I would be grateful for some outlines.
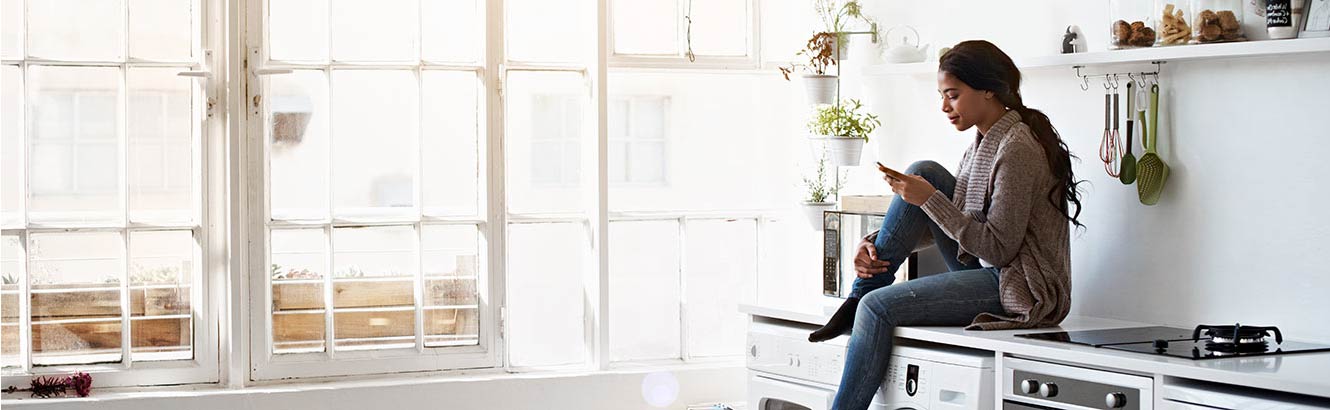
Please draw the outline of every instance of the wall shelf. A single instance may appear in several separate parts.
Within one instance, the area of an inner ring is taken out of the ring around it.
[[[1297,39],[1250,41],[1245,42],[1158,47],[1040,56],[1015,60],[1021,69],[1066,68],[1077,66],[1091,66],[1137,64],[1148,64],[1155,61],[1178,61],[1251,57],[1330,52],[1330,38],[1301,38]],[[865,67],[864,74],[871,76],[935,74],[937,67],[937,61],[903,64],[882,64]]]

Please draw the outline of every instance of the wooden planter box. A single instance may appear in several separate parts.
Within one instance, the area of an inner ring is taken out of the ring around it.
[[[325,329],[323,283],[283,283],[279,281],[273,284],[273,342],[283,346],[308,348],[322,346]],[[409,309],[397,311],[351,312],[334,312],[335,339],[350,339],[406,337],[415,335],[415,311]],[[414,280],[388,282],[334,282],[332,294],[334,309],[375,308],[409,308],[414,306]],[[426,335],[444,335],[477,334],[476,308],[457,309],[429,309],[425,311],[424,326]],[[427,279],[425,283],[425,306],[475,305],[474,279]]]

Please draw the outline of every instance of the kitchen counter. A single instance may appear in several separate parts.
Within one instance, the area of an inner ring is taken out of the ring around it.
[[[998,331],[967,331],[960,327],[897,327],[897,337],[998,352],[1008,355],[1137,373],[1147,375],[1175,377],[1330,398],[1330,352],[1308,353],[1242,358],[1194,360],[1105,349],[1073,344],[1018,338],[1017,334],[1057,331],[1075,331],[1159,325],[1091,317],[1073,316],[1067,318],[1058,328],[1029,329]],[[776,304],[740,304],[740,311],[755,316],[816,325],[824,324],[830,314],[826,303],[839,302],[814,300]]]

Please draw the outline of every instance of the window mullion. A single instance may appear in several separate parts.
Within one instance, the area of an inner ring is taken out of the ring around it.
[[[122,222],[125,227],[121,229],[122,242],[120,284],[121,328],[121,361],[126,368],[132,368],[132,346],[133,336],[130,307],[129,275],[131,240],[128,225],[130,221],[129,190],[129,168],[128,153],[129,149],[128,116],[129,95],[128,84],[130,45],[129,2],[124,2],[121,9],[124,34],[121,39],[123,54],[120,69],[118,98],[120,103],[116,113],[118,121],[117,133],[119,168],[118,187],[119,202],[122,208]]]
[[[326,269],[323,276],[323,288],[324,316],[325,320],[324,327],[325,331],[324,340],[325,344],[324,351],[328,359],[335,359],[334,341],[335,323],[333,296],[334,296],[333,288],[334,284],[333,279],[335,270],[334,261],[335,249],[334,228],[330,224],[324,228],[327,253],[325,257]],[[271,293],[271,288],[267,291]],[[270,334],[269,339],[273,339]]]

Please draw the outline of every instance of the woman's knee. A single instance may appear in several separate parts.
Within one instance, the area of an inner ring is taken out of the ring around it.
[[[888,323],[895,323],[892,313],[892,304],[899,298],[896,294],[896,290],[888,286],[871,291],[862,297],[856,311],[856,318],[882,320]]]

